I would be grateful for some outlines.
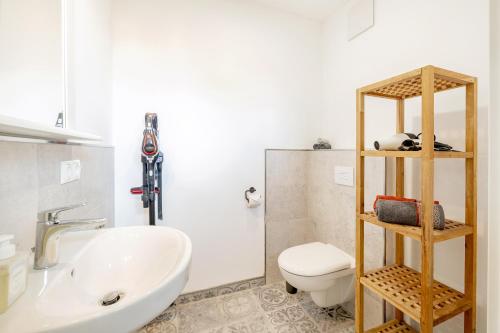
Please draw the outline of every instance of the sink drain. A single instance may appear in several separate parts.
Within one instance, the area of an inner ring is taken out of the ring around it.
[[[118,302],[125,295],[121,292],[117,291],[112,291],[104,296],[101,300],[100,303],[102,306],[107,306],[112,305]]]

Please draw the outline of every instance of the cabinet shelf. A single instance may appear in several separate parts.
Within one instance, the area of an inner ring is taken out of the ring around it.
[[[421,284],[420,273],[412,269],[402,265],[391,265],[366,273],[361,279],[361,283],[365,286],[416,321],[420,321],[421,311]],[[434,326],[447,320],[471,308],[471,301],[466,298],[464,294],[454,289],[434,280],[433,285],[433,324]]]
[[[396,320],[392,320],[379,326],[371,329],[367,331],[364,332],[366,333],[416,333],[418,332],[408,325],[403,321]]]
[[[387,151],[369,150],[365,150],[360,152],[361,156],[370,157],[390,157],[413,158],[422,158],[422,151]],[[434,151],[434,158],[473,158],[475,153],[469,152],[442,151],[441,151]]]
[[[362,220],[408,237],[416,240],[421,241],[422,237],[422,228],[420,227],[388,223],[380,221],[378,219],[374,212],[367,212],[358,216]],[[451,239],[465,236],[473,233],[473,228],[469,225],[451,220],[446,220],[444,230],[440,230],[434,229],[433,234],[433,242],[439,242]]]

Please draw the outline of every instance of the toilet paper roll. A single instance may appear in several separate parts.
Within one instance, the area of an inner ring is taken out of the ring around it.
[[[262,199],[262,197],[260,193],[254,192],[255,193],[250,193],[246,196],[248,197],[247,206],[249,208],[255,208],[261,205]]]

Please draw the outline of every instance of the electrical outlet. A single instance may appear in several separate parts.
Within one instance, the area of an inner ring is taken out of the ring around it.
[[[80,160],[72,160],[70,161],[62,161],[60,167],[60,184],[65,184],[80,179],[81,171],[81,167]]]
[[[354,168],[350,167],[336,166],[334,171],[335,177],[335,183],[341,185],[349,186],[353,187],[354,185]]]

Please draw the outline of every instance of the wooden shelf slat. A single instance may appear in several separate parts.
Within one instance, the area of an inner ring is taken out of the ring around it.
[[[434,93],[465,86],[468,84],[474,82],[475,78],[473,77],[432,66],[427,66],[382,81],[360,88],[359,91],[366,95],[377,97],[399,99],[405,99],[420,96],[422,95],[422,80],[421,76],[423,68],[432,68],[434,72]]]
[[[440,77],[447,80],[456,82],[457,83],[462,85],[466,85],[471,83],[475,83],[477,80],[477,78],[472,76],[467,75],[453,71],[433,66],[435,76]]]
[[[397,157],[416,158],[420,158],[422,154],[421,153],[420,151],[389,151],[369,150],[363,150],[365,151],[361,151],[361,156],[370,157]]]
[[[434,157],[437,158],[469,158],[469,159],[474,157],[474,153],[472,152],[463,152],[445,151],[435,151],[434,153]]]
[[[397,82],[405,82],[420,76],[422,70],[420,68],[415,70],[398,75],[378,82],[363,87],[357,90],[363,94],[374,93],[378,90],[392,85]]]
[[[421,309],[421,302],[420,273],[408,267],[401,265],[391,265],[366,273],[359,281],[365,286],[416,321],[420,321]],[[472,306],[471,301],[466,298],[464,294],[439,282],[434,280],[433,285],[433,326],[437,325],[465,311],[469,310]]]
[[[361,151],[361,156],[370,157],[393,157],[414,158],[421,158],[422,154],[421,151],[387,151],[369,150]],[[434,158],[473,158],[474,154],[471,152],[465,152],[443,151],[434,151]]]
[[[407,325],[404,321],[400,321],[395,319],[381,325],[377,327],[371,329],[367,331],[364,332],[367,333],[416,333],[418,332],[411,327],[412,326]]]
[[[420,227],[388,223],[380,221],[378,219],[374,212],[368,212],[360,215],[360,218],[365,221],[376,225],[419,241],[421,241],[422,235],[422,228]],[[434,229],[433,236],[433,242],[439,242],[451,239],[465,236],[473,233],[473,228],[469,225],[451,220],[446,220],[444,230],[440,230]]]

